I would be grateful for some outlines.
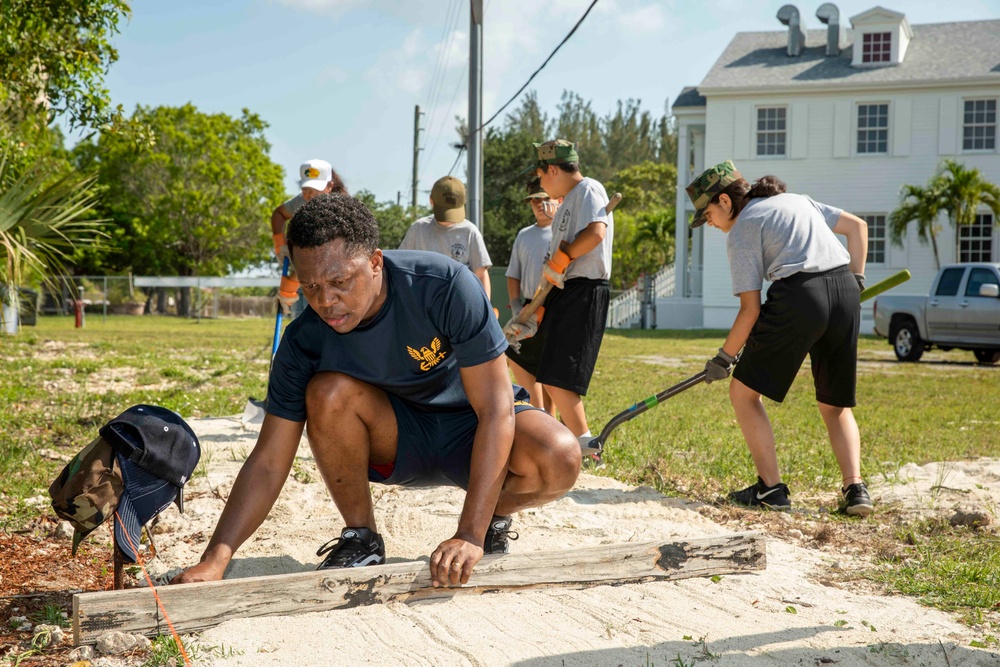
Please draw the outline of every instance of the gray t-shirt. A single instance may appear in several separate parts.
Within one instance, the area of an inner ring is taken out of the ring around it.
[[[542,276],[542,268],[549,250],[552,234],[551,224],[543,227],[536,224],[519,231],[513,244],[509,263],[506,273],[506,277],[520,280],[520,297],[526,300],[531,300]]]
[[[447,225],[439,224],[432,215],[417,220],[411,225],[398,249],[432,251],[449,257],[474,271],[492,265],[482,234],[477,227],[467,220],[458,223]]]
[[[583,178],[566,196],[553,221],[549,256],[555,252],[561,241],[573,242],[578,234],[594,222],[603,222],[607,225],[606,235],[602,242],[591,251],[573,260],[566,273],[566,279],[574,278],[609,279],[612,265],[612,249],[614,225],[613,214],[608,214],[605,209],[609,201],[604,186],[599,182],[591,178]]]
[[[814,274],[850,264],[850,255],[832,230],[842,213],[841,209],[819,203],[804,195],[785,193],[770,197],[753,199],[743,208],[727,237],[727,248],[732,276],[732,286],[734,295],[749,291],[761,290],[764,278],[773,282],[801,272]]]
[[[301,193],[283,203],[283,206],[291,217],[297,212],[297,210],[300,208],[307,202]]]

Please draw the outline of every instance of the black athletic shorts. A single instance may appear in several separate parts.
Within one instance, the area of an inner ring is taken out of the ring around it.
[[[543,336],[540,330],[534,336],[520,341],[520,350],[516,353],[512,347],[508,347],[505,353],[507,357],[532,375],[537,375],[539,362],[543,345]],[[545,314],[543,313],[542,321],[545,322]]]
[[[552,289],[545,303],[545,311],[539,332],[542,336],[542,348],[536,378],[538,382],[571,391],[582,396],[586,395],[590,380],[594,370],[607,320],[609,300],[609,282],[605,280],[575,278],[566,281],[563,289]]]
[[[742,355],[733,373],[733,377],[752,389],[777,402],[783,401],[806,355],[810,357],[817,401],[835,407],[852,407],[856,405],[857,346],[861,316],[860,293],[856,279],[846,266],[819,273],[800,273],[775,281],[769,288],[759,316],[751,331]]]
[[[369,467],[369,481],[377,483],[408,486],[427,486],[450,485],[467,489],[470,469],[472,448],[478,422],[477,414],[470,408],[450,411],[429,411],[388,393],[397,421],[398,434],[397,457],[389,472],[389,466]],[[530,406],[528,390],[514,384],[515,414],[528,409],[537,409]]]

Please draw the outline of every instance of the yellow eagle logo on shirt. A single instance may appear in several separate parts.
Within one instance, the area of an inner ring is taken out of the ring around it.
[[[436,337],[431,341],[430,348],[422,347],[418,350],[411,347],[407,346],[407,350],[411,357],[416,360],[421,362],[420,367],[421,371],[428,371],[442,361],[446,354],[440,351],[442,345],[440,339]]]

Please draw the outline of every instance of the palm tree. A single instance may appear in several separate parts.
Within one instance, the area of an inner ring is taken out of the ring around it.
[[[934,254],[936,268],[940,268],[940,263],[936,237],[941,228],[936,223],[940,212],[944,207],[939,176],[931,180],[927,187],[904,185],[901,192],[901,201],[899,206],[891,212],[889,220],[891,239],[894,245],[902,247],[907,228],[910,222],[916,221],[918,237],[923,243],[931,242]]]
[[[1000,218],[1000,187],[984,179],[977,168],[967,169],[961,164],[949,159],[945,161],[937,177],[941,194],[941,208],[948,213],[949,219],[957,229],[961,226],[974,224],[978,209],[982,206],[988,207],[993,213],[995,220]]]
[[[12,174],[5,154],[0,159],[0,288],[9,306],[16,304],[17,287],[31,276],[53,276],[64,273],[63,263],[74,248],[91,243],[101,236],[102,220],[87,219],[87,214],[96,204],[95,177],[70,170],[53,178],[45,160],[38,160],[28,166],[19,177]]]

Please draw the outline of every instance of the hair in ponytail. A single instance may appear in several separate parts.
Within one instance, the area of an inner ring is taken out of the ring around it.
[[[732,204],[731,219],[736,218],[748,202],[752,199],[769,197],[786,192],[786,184],[774,175],[766,175],[755,182],[752,186],[743,178],[738,179],[727,186],[710,201],[717,204],[721,195],[725,194],[729,197]]]

